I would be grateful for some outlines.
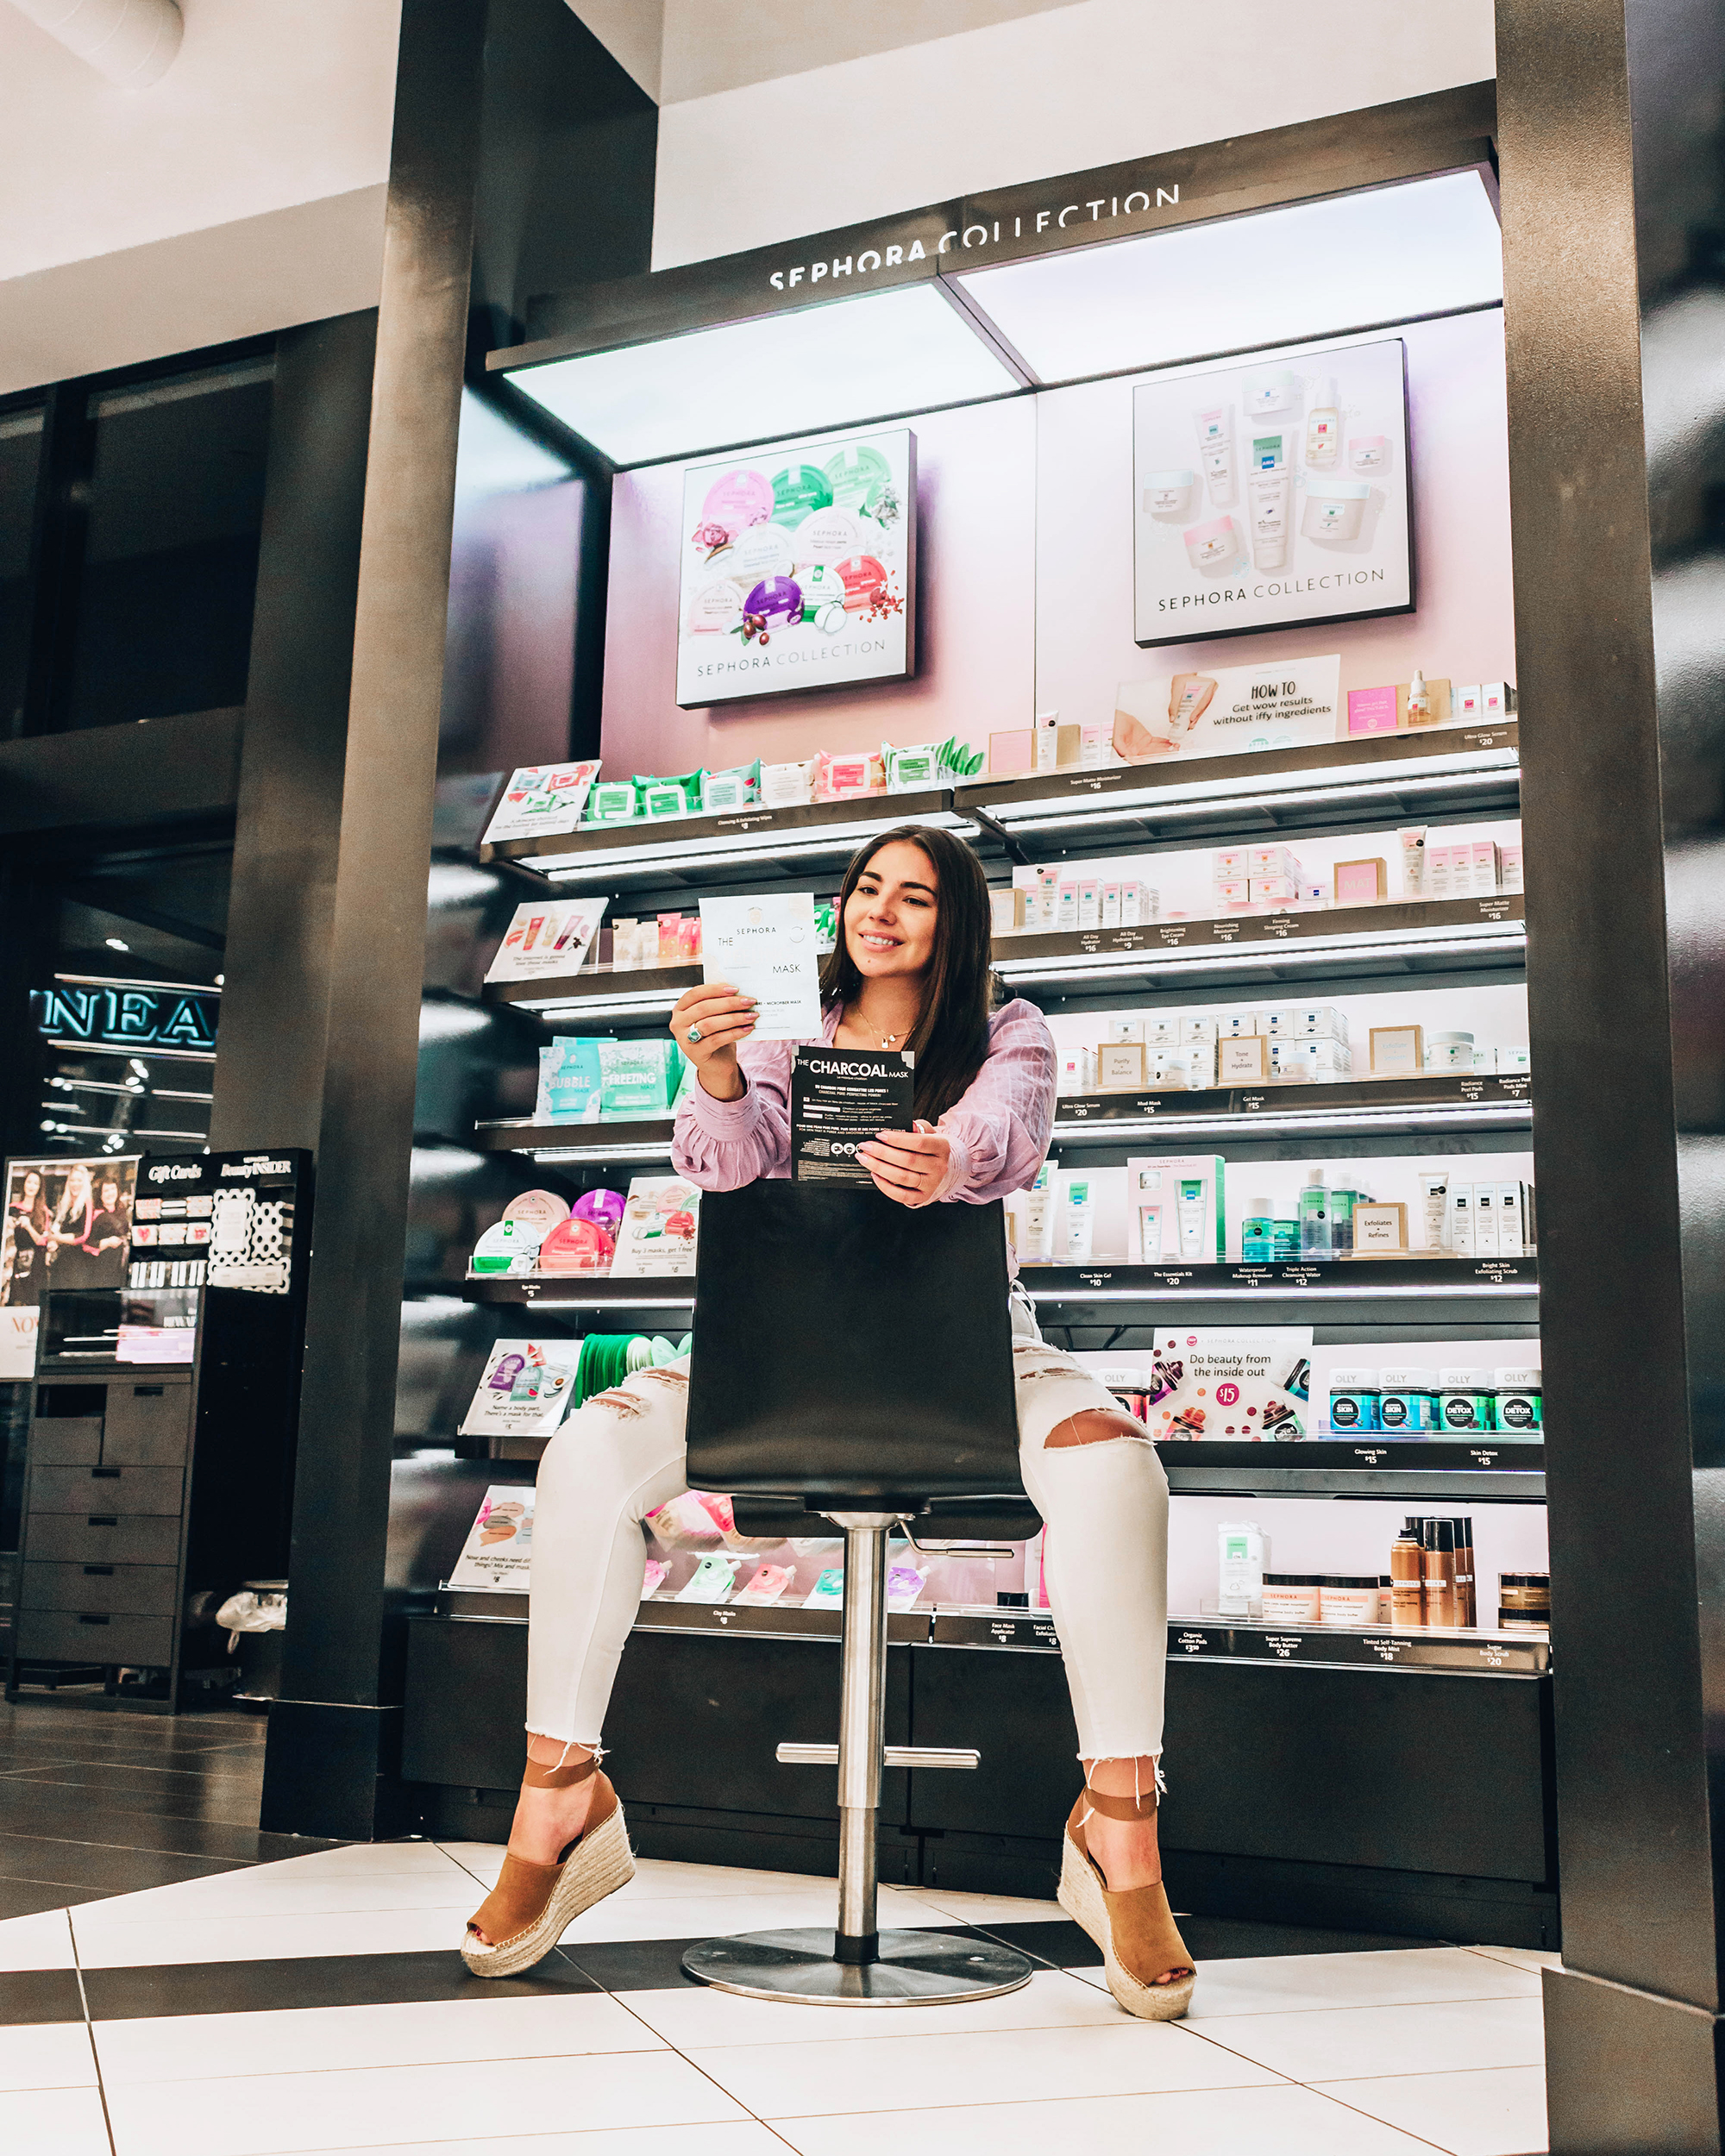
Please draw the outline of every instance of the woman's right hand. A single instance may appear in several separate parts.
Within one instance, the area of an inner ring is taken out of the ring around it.
[[[736,1057],[736,1046],[753,1031],[757,1015],[756,1000],[724,982],[707,982],[687,991],[673,1009],[669,1028],[685,1056],[696,1067],[699,1081],[712,1097],[722,1100],[739,1100],[746,1086]]]

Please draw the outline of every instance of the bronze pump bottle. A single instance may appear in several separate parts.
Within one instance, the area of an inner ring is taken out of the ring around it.
[[[1392,1623],[1397,1628],[1419,1626],[1424,1622],[1422,1583],[1423,1558],[1419,1520],[1408,1518],[1389,1551]]]

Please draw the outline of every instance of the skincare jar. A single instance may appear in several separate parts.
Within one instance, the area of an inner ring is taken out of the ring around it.
[[[1439,1370],[1439,1404],[1440,1426],[1446,1432],[1466,1433],[1489,1431],[1492,1426],[1492,1394],[1484,1372],[1475,1369],[1455,1368]]]
[[[1196,483],[1197,473],[1189,469],[1171,469],[1146,474],[1143,500],[1145,513],[1153,516],[1184,515],[1190,507],[1192,494]]]
[[[1205,572],[1232,565],[1238,558],[1239,548],[1232,517],[1222,517],[1194,527],[1184,532],[1183,540],[1191,565],[1197,571]]]
[[[1339,1366],[1331,1371],[1329,1418],[1331,1429],[1342,1435],[1381,1429],[1379,1373],[1375,1369]]]
[[[1494,1426],[1502,1433],[1525,1436],[1542,1432],[1542,1372],[1536,1367],[1498,1367],[1494,1373]]]
[[[1380,1372],[1380,1427],[1405,1435],[1426,1435],[1437,1428],[1437,1412],[1433,1372],[1430,1368],[1407,1366],[1383,1369]]]
[[[1327,1626],[1364,1626],[1379,1621],[1381,1584],[1378,1576],[1320,1576],[1320,1620]]]
[[[1466,1031],[1449,1031],[1434,1034],[1427,1043],[1425,1059],[1427,1070],[1433,1072],[1471,1074],[1474,1070],[1475,1044],[1473,1033]]]
[[[537,1268],[541,1244],[548,1230],[541,1222],[528,1219],[502,1219],[482,1232],[473,1252],[471,1270],[476,1274],[533,1273]]]
[[[1381,435],[1353,437],[1349,445],[1349,465],[1354,472],[1361,473],[1382,472],[1387,468],[1389,461],[1390,447],[1389,437]]]
[[[1364,508],[1371,491],[1369,483],[1307,478],[1306,498],[1301,529],[1303,536],[1320,542],[1346,542],[1360,536]]]
[[[1256,417],[1290,411],[1298,403],[1300,396],[1300,379],[1289,370],[1283,369],[1249,379],[1242,400],[1242,410],[1248,417]]]
[[[1499,1630],[1546,1630],[1550,1620],[1550,1574],[1543,1572],[1500,1573]]]
[[[1320,1621],[1320,1586],[1318,1576],[1264,1574],[1261,1607],[1263,1621],[1267,1624],[1285,1625],[1314,1624]]]

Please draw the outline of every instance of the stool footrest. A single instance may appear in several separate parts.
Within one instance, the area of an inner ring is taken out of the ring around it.
[[[882,1749],[883,1765],[891,1768],[973,1770],[980,1766],[980,1752],[969,1748],[885,1745]],[[775,1754],[779,1764],[837,1766],[840,1750],[837,1744],[781,1742]]]

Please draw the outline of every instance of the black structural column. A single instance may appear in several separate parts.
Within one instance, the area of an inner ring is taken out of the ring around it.
[[[365,1839],[398,1827],[393,1764],[399,1739],[399,1681],[386,1580],[388,1508],[427,886],[449,569],[455,466],[467,323],[486,9],[483,0],[404,0],[358,574],[350,698],[330,913],[327,1038],[317,1146],[317,1186],[282,1698],[271,1714],[262,1819],[268,1828]]]
[[[319,1143],[328,1029],[331,924],[336,884],[377,323],[373,310],[282,331],[277,342],[267,473],[251,648],[228,923],[219,1057],[216,1065],[210,1144],[217,1150],[273,1145],[315,1147]]]
[[[1725,580],[1718,508],[1725,471],[1725,205],[1721,200],[1725,11],[1715,0],[1497,0],[1497,29],[1514,558],[1521,731],[1550,1508],[1564,1968],[1545,1980],[1553,2156],[1720,2151],[1722,1680],[1725,1680],[1724,1274],[1719,1230],[1725,1106]]]

